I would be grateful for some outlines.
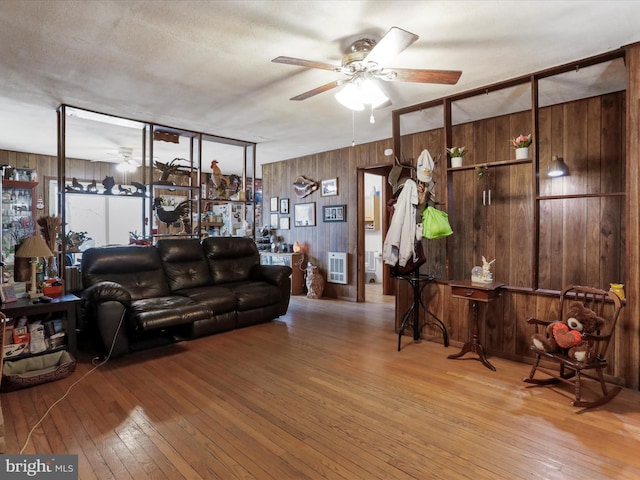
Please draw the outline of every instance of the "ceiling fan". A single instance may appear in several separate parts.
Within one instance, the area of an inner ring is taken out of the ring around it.
[[[133,148],[127,147],[118,147],[118,154],[108,154],[116,156],[119,160],[117,167],[116,167],[118,171],[125,172],[131,172],[135,170],[140,167],[140,163],[133,158]]]
[[[418,39],[418,35],[409,32],[397,27],[393,27],[378,41],[368,38],[362,38],[353,42],[343,57],[340,67],[327,63],[282,56],[273,59],[272,62],[334,71],[345,75],[349,78],[336,80],[293,97],[289,100],[300,101],[348,83],[344,90],[350,86],[362,88],[367,82],[371,85],[378,85],[372,80],[425,83],[446,84],[452,85],[456,84],[462,73],[461,71],[388,68],[387,66],[396,56],[407,48]],[[388,103],[388,99],[383,93],[384,99],[378,93],[366,98],[372,100],[369,104],[374,108]],[[364,107],[359,103],[348,105],[338,98],[339,101],[354,110],[360,110]]]

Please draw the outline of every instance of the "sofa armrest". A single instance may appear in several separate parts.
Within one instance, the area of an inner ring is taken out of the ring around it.
[[[119,284],[115,282],[104,281],[95,284],[83,291],[83,298],[86,303],[94,304],[112,301],[122,303],[125,308],[129,308],[131,305],[131,293]]]
[[[292,270],[290,267],[282,265],[265,265],[257,264],[252,271],[252,275],[253,279],[258,280],[266,281],[274,285],[279,286],[286,282],[292,274]]]

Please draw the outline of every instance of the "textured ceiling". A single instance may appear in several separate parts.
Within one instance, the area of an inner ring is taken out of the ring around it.
[[[56,155],[56,108],[62,103],[120,116],[255,142],[258,162],[271,162],[347,146],[391,137],[391,110],[475,88],[605,52],[639,41],[640,1],[187,1],[119,1],[1,0],[0,5],[0,148]],[[289,98],[341,77],[336,73],[271,63],[271,59],[281,55],[339,64],[344,47],[363,34],[379,39],[393,25],[420,35],[419,40],[398,56],[390,67],[463,70],[462,78],[456,86],[403,83],[384,83],[393,105],[377,112],[375,125],[368,122],[369,112],[356,112],[354,133],[351,113],[336,102],[332,90],[301,102],[291,102]],[[108,158],[124,140],[91,136],[83,143],[77,131],[77,152],[98,159]],[[624,77],[621,65],[596,72],[580,83],[580,88],[618,88]],[[477,108],[471,103],[459,107],[459,120],[473,115]],[[547,91],[550,96],[564,89],[549,81]],[[576,90],[569,81],[563,91]],[[527,93],[514,92],[527,100]],[[223,150],[209,155],[226,155]]]

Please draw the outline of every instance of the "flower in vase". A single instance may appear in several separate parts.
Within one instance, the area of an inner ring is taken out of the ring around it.
[[[467,152],[466,147],[454,147],[450,148],[447,148],[447,151],[452,158],[457,157],[463,157]]]
[[[532,142],[532,136],[533,135],[530,134],[526,135],[520,135],[516,137],[511,139],[511,143],[514,148],[526,148],[530,146]]]

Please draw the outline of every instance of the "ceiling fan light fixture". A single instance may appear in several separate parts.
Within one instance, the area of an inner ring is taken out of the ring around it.
[[[376,108],[389,100],[376,80],[370,77],[366,77],[359,86],[360,90],[361,100],[363,104],[371,105],[372,109]]]
[[[116,169],[120,172],[131,172],[135,171],[138,167],[134,163],[129,160],[125,159],[125,160],[117,165]]]
[[[120,172],[132,172],[136,170],[138,166],[132,159],[133,153],[133,149],[128,147],[119,147],[118,151],[120,156],[122,157],[122,161],[115,168]]]
[[[334,95],[337,101],[348,109],[356,111],[360,111],[364,110],[364,105],[360,98],[360,94],[358,88],[354,83],[350,82],[348,84]]]
[[[374,109],[390,100],[375,79],[369,76],[357,76],[335,95],[337,101],[344,106],[352,110],[359,111],[364,110],[364,106],[367,105]]]

